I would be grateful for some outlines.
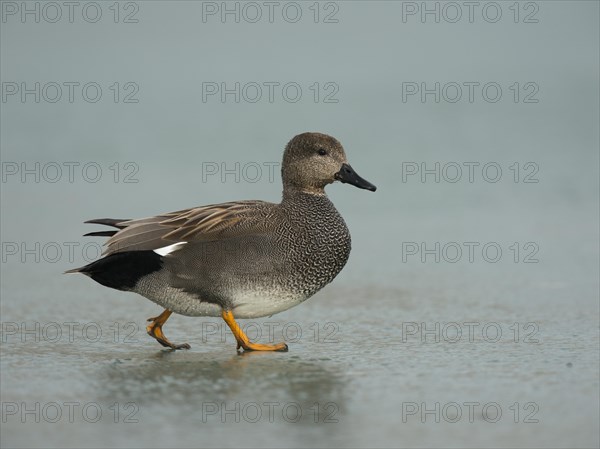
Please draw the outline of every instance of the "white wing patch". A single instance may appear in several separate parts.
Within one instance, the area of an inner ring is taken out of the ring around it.
[[[160,248],[154,250],[154,252],[162,256],[165,256],[179,249],[184,246],[187,242],[180,242]]]

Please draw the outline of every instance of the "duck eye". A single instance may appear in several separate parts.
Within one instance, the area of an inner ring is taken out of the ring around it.
[[[321,148],[321,149],[318,150],[318,154],[322,156],[326,155],[327,153],[327,151],[326,150]]]

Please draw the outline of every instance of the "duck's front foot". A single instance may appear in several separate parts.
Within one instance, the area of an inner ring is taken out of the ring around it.
[[[234,319],[233,312],[224,310],[222,312],[222,317],[230,328],[237,342],[237,349],[243,348],[246,351],[273,351],[286,352],[288,351],[288,347],[286,343],[270,344],[251,343],[248,338]]]
[[[162,327],[172,313],[172,311],[165,309],[160,315],[155,317],[150,318],[146,321],[152,322],[146,328],[148,334],[157,340],[162,346],[170,348],[174,350],[185,349],[190,349],[191,347],[188,343],[180,344],[175,344],[170,342],[167,338],[162,331]]]
[[[243,348],[246,351],[271,351],[286,352],[288,351],[288,347],[286,343],[270,344],[263,344],[253,343],[249,341],[243,341],[237,340],[237,349]]]

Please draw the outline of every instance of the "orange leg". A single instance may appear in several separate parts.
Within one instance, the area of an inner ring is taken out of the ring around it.
[[[266,344],[251,343],[248,338],[234,319],[233,312],[224,310],[222,312],[222,316],[234,335],[237,341],[237,349],[243,348],[246,351],[287,351],[288,347],[286,343],[272,344],[274,345]]]
[[[150,318],[146,321],[153,322],[146,327],[146,329],[148,334],[153,337],[162,345],[166,347],[169,347],[175,350],[180,349],[190,349],[190,345],[186,343],[177,345],[170,342],[166,337],[162,331],[162,327],[172,313],[172,311],[165,309],[159,316]]]

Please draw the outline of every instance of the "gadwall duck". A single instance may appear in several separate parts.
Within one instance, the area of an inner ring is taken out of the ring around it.
[[[346,224],[324,191],[325,186],[336,181],[373,191],[377,188],[359,176],[348,163],[342,145],[333,137],[319,133],[304,133],[294,137],[285,148],[282,165],[283,197],[279,204],[255,200],[224,203],[192,208],[141,219],[96,219],[85,222],[112,226],[118,230],[91,232],[85,236],[107,236],[106,249],[102,258],[83,267],[67,271],[83,273],[102,285],[119,290],[135,292],[166,308],[161,314],[148,320],[147,332],[164,346],[174,349],[190,349],[189,344],[172,344],[163,333],[162,327],[172,313],[190,316],[221,316],[235,335],[238,350],[287,351],[287,344],[260,344],[251,342],[233,318],[254,318],[268,316],[284,311],[308,299],[334,279],[347,262],[351,247],[351,238]]]

